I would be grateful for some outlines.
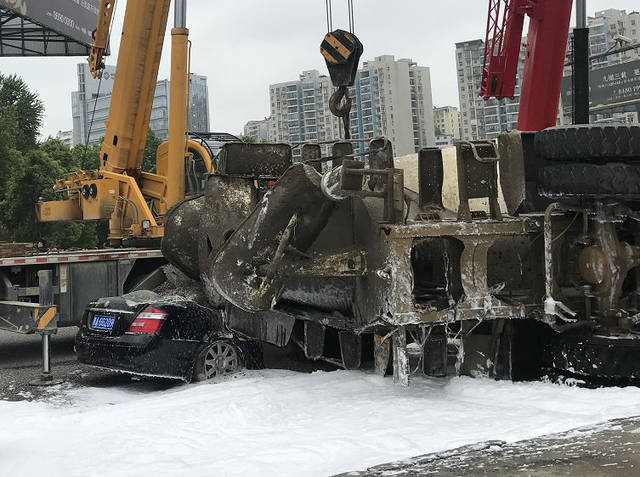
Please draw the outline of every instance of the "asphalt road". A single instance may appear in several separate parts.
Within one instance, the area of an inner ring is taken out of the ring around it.
[[[32,386],[30,382],[38,379],[42,369],[42,360],[41,337],[37,335],[22,335],[8,332],[0,331],[0,399],[9,400],[32,400],[37,399],[47,394],[47,387]],[[77,363],[74,351],[74,340],[77,328],[63,328],[51,337],[51,366],[54,377],[72,385],[101,387],[131,384],[132,376],[96,369]],[[179,384],[179,381],[163,380],[149,380],[150,390],[157,389],[165,389]]]
[[[77,327],[61,329],[51,337],[51,367],[54,378],[59,379],[68,385],[97,387],[128,386],[135,382],[136,389],[151,392],[182,385],[182,381],[169,379],[141,377],[90,367],[77,362],[74,350],[74,340]],[[0,331],[0,399],[9,400],[32,400],[49,395],[46,387],[33,386],[29,383],[38,379],[42,369],[42,358],[41,337],[37,335],[23,335]],[[284,351],[265,344],[265,365],[269,368],[280,368],[308,372],[337,369],[333,365],[322,362],[313,362],[300,358],[300,353],[293,345]]]

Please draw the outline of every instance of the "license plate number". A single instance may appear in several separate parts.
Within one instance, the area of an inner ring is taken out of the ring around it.
[[[98,314],[93,316],[91,327],[94,329],[112,331],[115,321],[115,317],[107,315],[100,315]]]

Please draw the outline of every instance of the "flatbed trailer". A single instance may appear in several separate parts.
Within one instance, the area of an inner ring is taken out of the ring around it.
[[[23,334],[32,334],[45,329],[53,333],[57,327],[76,326],[79,322],[87,303],[100,297],[120,295],[137,289],[153,288],[165,279],[161,267],[166,263],[159,249],[123,249],[84,250],[41,253],[17,257],[0,257],[0,329]]]

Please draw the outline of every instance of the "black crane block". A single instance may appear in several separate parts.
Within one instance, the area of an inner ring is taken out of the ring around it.
[[[332,82],[335,87],[345,87],[352,86],[354,83],[360,58],[364,49],[362,44],[354,34],[343,30],[338,29],[327,34],[323,40],[320,48],[321,52],[325,59]]]

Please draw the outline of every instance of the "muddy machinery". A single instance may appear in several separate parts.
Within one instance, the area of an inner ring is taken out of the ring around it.
[[[202,281],[210,304],[222,310],[231,329],[282,346],[295,341],[309,358],[331,360],[350,370],[369,360],[381,375],[392,361],[395,380],[406,384],[414,371],[440,376],[450,371],[515,379],[530,377],[548,368],[604,377],[639,377],[638,304],[640,249],[639,209],[640,189],[640,125],[622,125],[554,127],[571,10],[571,0],[491,0],[483,95],[510,96],[509,84],[514,84],[524,16],[531,16],[521,97],[520,123],[523,130],[500,135],[497,141],[459,141],[453,163],[445,150],[421,149],[412,170],[395,168],[391,143],[383,138],[373,139],[364,154],[367,161],[355,160],[351,142],[338,142],[324,159],[318,144],[304,144],[301,162],[287,166],[290,151],[282,145],[226,145],[220,153],[216,174],[208,176],[204,195],[176,205],[167,216],[163,250],[165,257],[193,278]],[[457,176],[457,210],[443,207],[443,184]],[[341,62],[357,47],[347,36],[335,31],[333,50],[347,52]],[[255,179],[279,179],[266,193],[253,187]],[[332,164],[330,171],[322,175],[315,166],[322,161]],[[416,183],[412,190],[404,187],[407,179]]]
[[[171,32],[171,57],[169,137],[157,150],[157,174],[141,171],[143,156],[171,0],[138,0],[127,2],[116,75],[105,136],[100,153],[100,169],[92,171],[77,171],[56,182],[56,190],[67,197],[63,200],[42,202],[37,205],[38,218],[42,221],[83,220],[109,220],[109,241],[111,246],[120,246],[124,241],[139,246],[149,246],[162,237],[164,216],[169,208],[187,196],[199,192],[201,179],[198,172],[212,172],[211,153],[203,142],[188,137],[189,44],[186,23],[186,0],[175,0],[175,25]],[[103,57],[107,45],[111,21],[115,7],[115,0],[101,0],[97,26],[89,57],[90,71],[95,78],[100,77],[104,66]]]

